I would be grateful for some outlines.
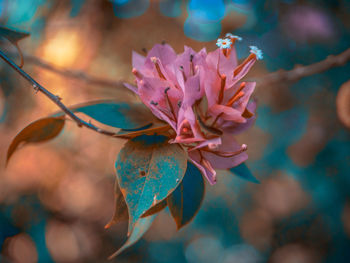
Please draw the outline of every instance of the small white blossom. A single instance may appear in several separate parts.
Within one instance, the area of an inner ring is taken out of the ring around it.
[[[217,46],[222,49],[226,49],[231,47],[232,43],[232,42],[229,38],[225,38],[223,39],[219,38],[216,43]]]
[[[241,41],[242,39],[242,37],[236,35],[230,34],[232,33],[227,33],[225,36],[225,37],[233,39],[238,39],[236,40]]]
[[[260,49],[255,46],[250,46],[250,50],[251,48],[250,52],[256,55],[258,61],[259,60],[263,59],[263,53]]]

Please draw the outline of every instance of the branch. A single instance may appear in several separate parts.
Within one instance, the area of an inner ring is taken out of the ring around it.
[[[0,52],[0,57],[24,78],[29,82],[36,92],[40,92],[42,93],[52,101],[67,115],[80,127],[85,127],[99,133],[110,136],[115,137],[123,138],[124,137],[116,134],[116,133],[102,129],[94,125],[83,120],[76,115],[61,102],[62,99],[58,96],[53,94],[37,82],[9,58],[1,51]]]
[[[293,69],[288,71],[282,70],[267,74],[266,76],[258,79],[257,81],[260,86],[277,84],[283,81],[293,83],[304,77],[320,73],[326,71],[331,68],[341,66],[347,63],[350,59],[350,48],[337,55],[330,55],[325,59],[319,62],[305,66],[297,66]],[[30,83],[37,92],[41,92],[57,105],[65,113],[80,127],[84,126],[99,133],[114,137],[124,138],[124,137],[113,132],[105,130],[83,120],[76,115],[64,105],[59,97],[53,94],[42,86],[25,72],[1,51],[0,52],[0,57]],[[56,67],[34,56],[24,55],[26,61],[53,72],[69,78],[79,79],[88,83],[112,87],[117,87],[121,85],[122,81],[113,81],[91,76],[81,71],[67,70]]]
[[[330,55],[325,59],[319,62],[312,64],[304,66],[297,66],[293,69],[288,71],[283,70],[279,70],[275,72],[269,74],[262,78],[258,79],[259,86],[273,85],[282,82],[287,82],[291,83],[296,82],[302,78],[323,72],[329,70],[330,68],[342,66],[346,64],[350,59],[350,48],[337,55]]]

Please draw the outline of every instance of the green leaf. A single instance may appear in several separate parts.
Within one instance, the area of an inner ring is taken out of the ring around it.
[[[17,134],[11,143],[8,149],[7,156],[7,163],[10,158],[17,149],[20,144],[27,143],[35,143],[47,141],[52,139],[59,135],[63,128],[66,120],[62,117],[50,117],[46,118],[43,118],[35,121],[30,124]]]
[[[134,227],[131,232],[129,237],[125,244],[118,250],[108,258],[110,260],[117,256],[126,249],[136,243],[146,232],[150,227],[156,216],[155,214],[154,216],[144,217],[146,218],[141,218],[135,223]]]
[[[94,101],[74,106],[72,108],[73,111],[83,113],[100,122],[106,125],[127,130],[133,130],[142,128],[149,125],[156,120],[156,119],[152,113],[144,104],[140,103],[128,103],[124,102],[104,101]]]
[[[14,30],[12,30],[8,28],[0,26],[0,38],[4,38],[6,39],[16,47],[18,52],[20,56],[21,61],[19,67],[22,67],[23,65],[23,56],[21,51],[18,46],[18,41],[22,40],[24,38],[29,36],[30,34],[26,32],[22,32]]]
[[[106,229],[119,222],[126,221],[128,220],[128,212],[126,203],[119,186],[118,181],[116,178],[115,185],[115,209],[114,214],[112,218],[109,223],[105,226]]]
[[[143,135],[138,137],[134,138],[127,142],[120,152],[116,164],[117,177],[122,192],[128,207],[129,217],[129,234],[138,219],[152,207],[161,202],[174,191],[181,182],[187,166],[187,153],[177,144],[168,144],[169,137],[161,136],[149,136]]]
[[[230,172],[231,172],[243,179],[251,182],[259,184],[261,182],[255,178],[249,169],[246,165],[247,164],[243,163],[239,165],[230,169],[229,168]]]
[[[186,173],[181,183],[171,195],[167,199],[169,209],[176,223],[178,229],[182,228],[192,220],[198,212],[203,200],[205,191],[205,184],[202,176],[200,172],[197,167],[188,161]]]

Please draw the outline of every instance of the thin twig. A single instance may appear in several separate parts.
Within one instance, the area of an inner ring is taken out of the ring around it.
[[[53,94],[41,85],[30,76],[16,64],[1,51],[0,52],[0,57],[9,65],[15,70],[24,78],[30,83],[36,92],[41,92],[57,105],[63,112],[67,115],[80,127],[85,127],[99,133],[110,136],[115,137],[123,138],[123,136],[120,136],[113,132],[106,130],[100,128],[94,125],[83,120],[76,115],[68,108],[61,102],[61,98]]]
[[[312,64],[304,66],[297,66],[293,69],[288,71],[283,70],[279,70],[275,72],[270,73],[263,77],[258,79],[257,82],[259,86],[263,86],[277,84],[281,82],[285,82],[292,83],[296,82],[302,78],[323,72],[329,70],[330,68],[342,66],[346,64],[350,59],[350,48],[337,55],[330,55],[325,59],[319,62]]]

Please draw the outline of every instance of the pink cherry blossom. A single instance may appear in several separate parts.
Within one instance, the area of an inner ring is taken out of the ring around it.
[[[246,152],[247,148],[246,144],[241,145],[235,140],[234,135],[244,131],[251,126],[255,119],[255,113],[256,103],[249,101],[255,87],[256,82],[246,82],[242,80],[257,60],[262,58],[262,52],[254,46],[251,47],[251,53],[240,65],[237,59],[234,43],[239,37],[228,34],[224,44],[229,46],[221,47],[209,53],[204,49],[196,52],[186,45],[182,54],[176,54],[172,47],[166,44],[156,44],[145,57],[133,51],[132,57],[133,67],[132,72],[135,76],[136,86],[125,84],[127,88],[138,94],[143,103],[152,111],[155,116],[169,124],[173,130],[175,135],[168,143],[179,143],[187,150],[190,161],[195,164],[212,185],[216,183],[216,169],[227,169],[238,165],[247,160],[248,156]]]

